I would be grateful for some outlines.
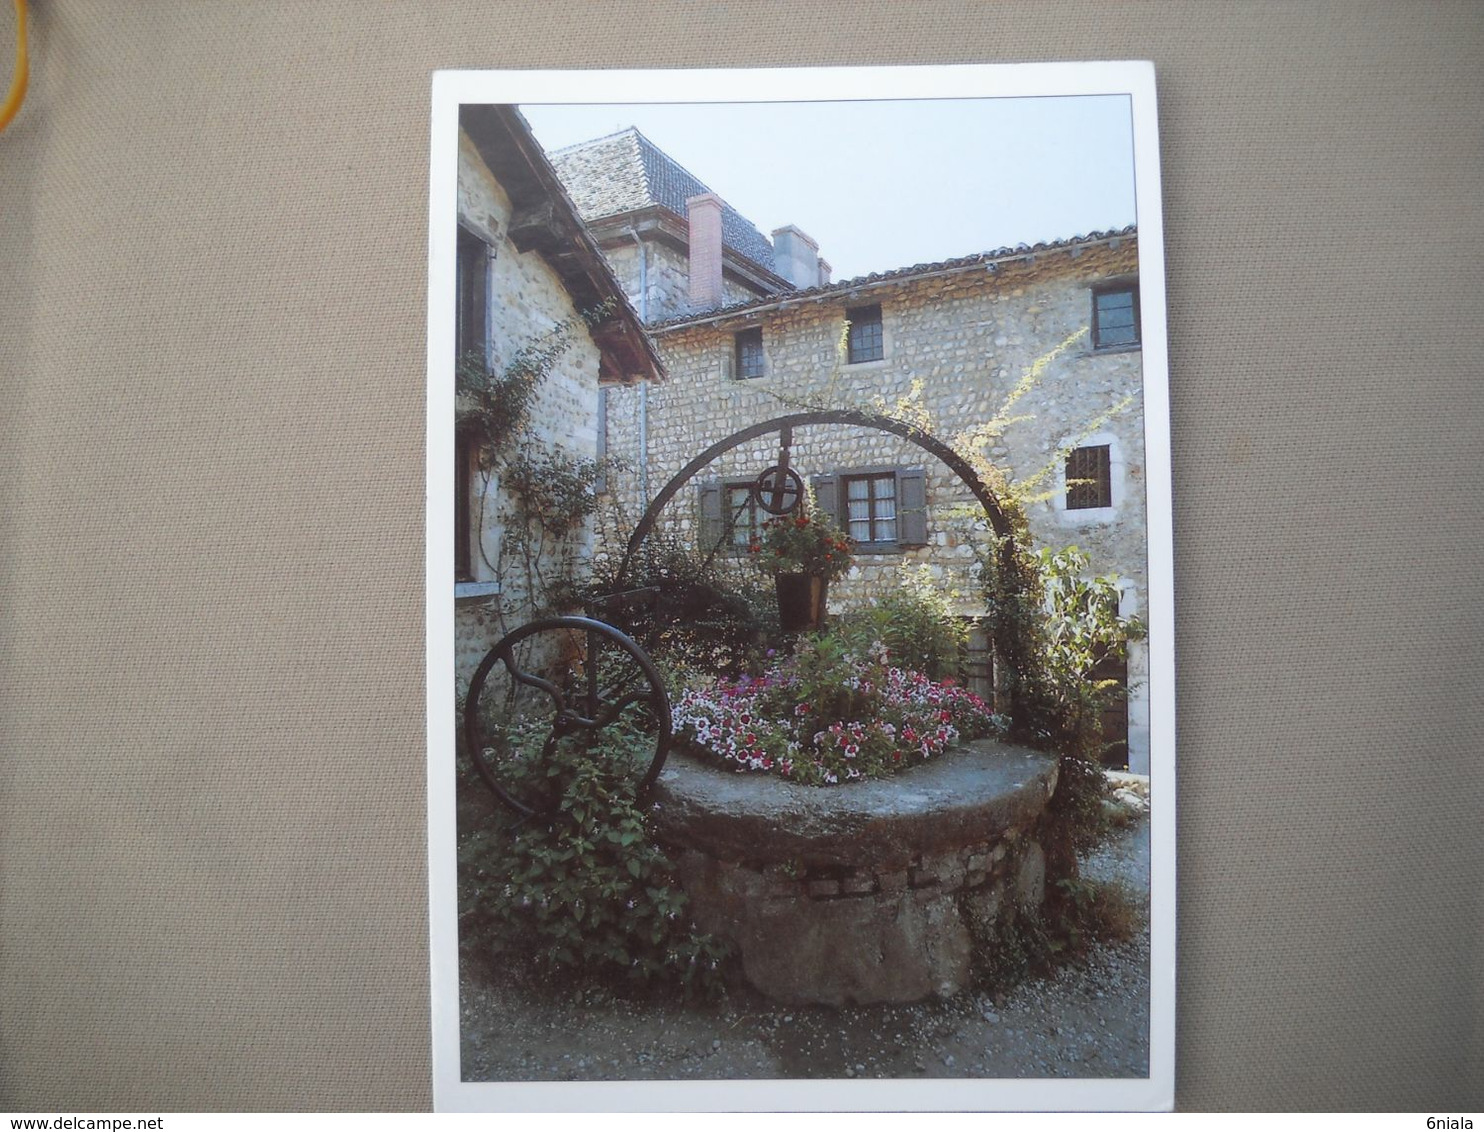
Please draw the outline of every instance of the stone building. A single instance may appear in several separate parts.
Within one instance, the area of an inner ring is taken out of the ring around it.
[[[792,224],[769,238],[634,129],[552,153],[552,163],[643,319],[669,373],[666,384],[609,389],[603,397],[602,449],[634,470],[607,483],[612,511],[631,523],[672,476],[704,448],[747,426],[811,407],[866,408],[909,417],[961,451],[980,450],[1007,478],[1024,486],[1036,545],[1082,548],[1096,573],[1118,576],[1124,615],[1139,615],[1148,594],[1137,241],[1134,228],[976,254],[835,282],[814,241]],[[788,462],[808,480],[819,502],[859,544],[854,568],[831,589],[831,611],[861,607],[902,581],[903,571],[925,571],[967,618],[983,612],[976,562],[987,528],[962,482],[936,459],[898,437],[829,424],[794,430]],[[747,486],[779,457],[779,437],[772,433],[720,456],[665,509],[662,525],[747,567],[745,545],[761,520]],[[1135,643],[1124,676],[1132,686],[1127,723],[1127,760],[1134,770],[1148,767],[1147,649]],[[998,417],[1004,426],[985,436],[981,426]]]
[[[521,350],[549,338],[556,328],[570,326],[572,340],[534,390],[528,428],[506,451],[483,451],[467,426],[455,431],[455,562],[456,674],[461,685],[493,642],[541,609],[545,598],[527,583],[532,574],[515,555],[511,524],[520,521],[511,491],[502,489],[514,450],[573,461],[597,458],[600,388],[662,378],[662,366],[633,309],[520,114],[513,107],[469,105],[461,108],[457,180],[456,354],[476,359],[489,374],[502,375]],[[593,534],[590,521],[559,538],[526,541],[544,578],[559,576],[591,553]],[[468,410],[469,397],[459,394],[459,411]],[[599,310],[607,313],[589,321],[581,316]]]

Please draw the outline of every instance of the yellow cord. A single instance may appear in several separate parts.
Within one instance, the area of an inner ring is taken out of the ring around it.
[[[0,107],[0,132],[5,129],[18,112],[25,96],[28,80],[28,65],[26,27],[26,0],[14,0],[17,17],[17,42],[15,71],[10,90],[4,102]]]

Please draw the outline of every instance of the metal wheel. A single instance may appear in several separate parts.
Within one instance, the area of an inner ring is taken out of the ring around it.
[[[782,465],[775,465],[761,472],[752,486],[752,494],[759,507],[773,515],[789,514],[798,508],[804,496],[802,479],[794,470]]]
[[[672,735],[670,703],[657,670],[643,649],[619,629],[592,618],[569,616],[535,620],[504,636],[484,658],[472,677],[463,722],[467,750],[483,780],[505,805],[524,815],[556,809],[565,783],[560,756],[568,754],[603,762],[606,769],[635,781],[637,793],[651,785],[662,769]]]

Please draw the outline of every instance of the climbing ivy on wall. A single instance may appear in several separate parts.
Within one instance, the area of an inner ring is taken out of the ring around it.
[[[596,508],[595,485],[602,469],[599,462],[542,439],[532,426],[531,415],[539,388],[577,342],[582,328],[595,326],[611,314],[612,303],[605,303],[564,320],[546,333],[522,345],[503,369],[491,371],[478,351],[461,355],[456,364],[456,427],[471,440],[477,453],[484,500],[499,495],[494,517],[503,530],[494,562],[485,556],[483,533],[490,509],[478,507],[475,540],[481,556],[503,587],[486,605],[501,635],[515,627],[511,620],[571,607],[577,587],[579,537],[583,522]]]
[[[557,323],[551,330],[521,346],[509,362],[497,372],[488,369],[481,351],[468,351],[457,359],[455,373],[457,427],[477,443],[483,463],[506,451],[513,442],[527,437],[534,392],[576,342],[579,328],[596,326],[611,314],[614,305],[609,301]]]

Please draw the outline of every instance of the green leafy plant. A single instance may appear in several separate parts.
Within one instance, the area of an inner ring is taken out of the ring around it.
[[[727,572],[717,560],[663,531],[652,534],[622,580],[617,575],[617,562],[611,558],[595,563],[585,601],[594,602],[600,616],[631,635],[663,670],[677,677],[667,685],[675,696],[688,681],[713,678],[717,673],[735,676],[760,662],[767,639],[777,635],[777,603],[770,589],[751,572]]]
[[[1119,944],[1133,937],[1144,919],[1127,887],[1119,883],[1092,882],[1066,876],[1052,882],[1046,905],[1038,912],[1014,911],[997,918],[986,930],[973,933],[971,960],[976,983],[985,990],[1004,991],[1029,977],[1046,975],[1060,967],[1083,960],[1095,944]]]
[[[1119,943],[1130,939],[1139,928],[1142,916],[1129,890],[1122,883],[1089,881],[1078,878],[1060,878],[1053,886],[1058,897],[1051,906],[1059,910],[1060,919],[1054,926],[1054,936],[1072,957],[1082,957],[1094,943]]]
[[[1127,694],[1116,681],[1093,679],[1093,670],[1107,657],[1125,658],[1128,642],[1144,635],[1143,627],[1136,619],[1120,617],[1117,580],[1110,576],[1087,577],[1089,559],[1075,546],[1059,550],[1041,548],[1036,556],[1048,608],[1042,621],[1041,644],[1042,677],[1058,708],[1049,718],[1065,747],[1093,760],[1103,754],[1102,713],[1117,699]]]
[[[954,612],[950,594],[933,579],[926,564],[918,563],[903,567],[898,587],[865,609],[851,612],[842,618],[834,630],[852,646],[864,650],[874,642],[884,644],[896,664],[938,680],[957,677],[964,667],[970,624]]]
[[[1043,815],[1042,824],[1048,839],[1047,849],[1049,862],[1065,864],[1072,855],[1084,852],[1098,843],[1108,828],[1103,803],[1111,793],[1101,765],[1074,755],[1063,755],[1059,761],[1057,787]],[[1064,867],[1061,872],[1076,872]]]
[[[981,562],[988,611],[987,620],[996,652],[1003,695],[1010,706],[1011,738],[1059,754],[1058,785],[1039,822],[1038,835],[1053,883],[1048,892],[1048,916],[1061,916],[1067,895],[1055,882],[1078,877],[1077,853],[1097,842],[1106,828],[1103,803],[1110,790],[1099,762],[1103,749],[1102,713],[1114,698],[1128,693],[1114,682],[1091,679],[1092,669],[1106,656],[1123,654],[1128,642],[1144,632],[1139,622],[1118,615],[1117,588],[1112,577],[1086,577],[1087,559],[1078,549],[1032,552],[1018,540],[1001,540]]]
[[[726,946],[695,928],[668,858],[654,843],[647,810],[635,796],[633,766],[652,752],[652,738],[608,727],[594,743],[570,736],[530,757],[506,763],[507,770],[543,778],[558,801],[552,813],[501,827],[486,825],[467,836],[459,851],[463,906],[470,909],[478,932],[505,952],[523,954],[539,971],[588,973],[611,981],[640,983],[673,978],[686,994],[718,990]],[[530,743],[544,743],[544,729],[531,729]]]
[[[1123,656],[1129,641],[1144,635],[1139,621],[1119,616],[1117,583],[1110,577],[1086,578],[1087,557],[1075,547],[1031,552],[1022,545],[1002,542],[981,560],[989,627],[1000,663],[1003,692],[1012,703],[1013,735],[1019,740],[1095,763],[1103,751],[1102,713],[1114,698],[1127,693],[1114,682],[1090,679],[1094,666],[1109,656]]]

